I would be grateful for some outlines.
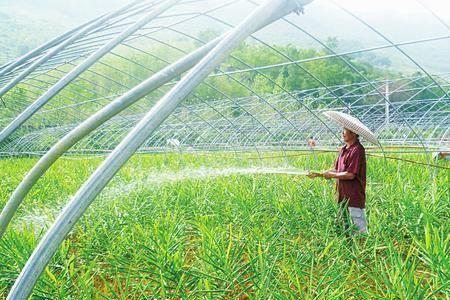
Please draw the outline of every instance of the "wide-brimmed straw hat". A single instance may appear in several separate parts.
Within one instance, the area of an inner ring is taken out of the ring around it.
[[[376,137],[372,131],[356,118],[344,113],[336,111],[327,111],[322,113],[331,120],[343,127],[350,130],[355,133],[362,137],[366,140],[376,145],[380,145],[379,141]]]

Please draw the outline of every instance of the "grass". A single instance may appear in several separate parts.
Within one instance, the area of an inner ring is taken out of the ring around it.
[[[285,175],[245,174],[222,173],[212,170],[250,167],[261,161],[248,159],[254,154],[242,154],[240,160],[229,154],[197,155],[136,155],[101,194],[65,241],[40,279],[34,293],[35,298],[68,299],[304,299],[450,299],[450,172],[428,168],[398,161],[389,161],[368,157],[368,214],[370,235],[365,239],[349,239],[335,230],[334,217],[336,211],[333,182]],[[20,208],[4,238],[0,242],[0,299],[5,296],[45,230],[52,222],[62,206],[101,162],[101,158],[65,159],[58,162],[38,184]],[[1,206],[36,160],[28,158],[0,160]],[[314,164],[317,169],[330,167],[335,154],[322,154]],[[301,169],[311,165],[310,157],[291,157],[289,163]],[[282,158],[263,161],[265,166],[285,166]],[[417,155],[408,157],[425,162],[425,157]]]

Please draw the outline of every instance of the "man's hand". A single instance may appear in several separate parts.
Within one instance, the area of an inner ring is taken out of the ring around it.
[[[347,175],[347,172],[343,172],[339,173],[335,171],[337,170],[327,170],[329,171],[321,172],[311,172],[306,176],[312,179],[319,177],[321,177],[327,179],[335,179],[333,178],[340,179],[347,179],[347,177],[349,177],[349,175]],[[352,178],[348,178],[348,179],[352,179]]]
[[[315,172],[311,172],[307,174],[307,178],[308,176],[311,180],[312,179],[319,177],[323,177],[323,174],[321,173]]]

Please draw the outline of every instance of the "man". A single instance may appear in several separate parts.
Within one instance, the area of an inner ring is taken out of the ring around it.
[[[338,222],[343,225],[348,230],[350,226],[350,218],[355,230],[353,233],[367,233],[367,224],[365,214],[365,208],[366,166],[365,150],[359,140],[359,136],[355,133],[345,127],[341,135],[345,144],[341,149],[334,169],[321,173],[312,173],[308,176],[311,178],[322,177],[328,179],[336,179],[336,187],[339,205]]]
[[[312,151],[313,157],[309,157],[308,161],[309,167],[308,165],[308,170],[310,170],[315,166],[317,165],[317,156],[315,150],[316,145],[317,147],[317,143],[313,136],[310,136],[308,143],[309,150]]]
[[[317,143],[313,136],[310,136],[309,140],[308,141],[308,147],[311,149],[309,150],[314,150],[315,146],[316,148]]]

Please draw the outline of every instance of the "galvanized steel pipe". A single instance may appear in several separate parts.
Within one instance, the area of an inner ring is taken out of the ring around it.
[[[46,92],[30,105],[6,127],[2,131],[0,134],[0,143],[9,136],[31,117],[50,100],[58,93],[81,74],[107,54],[129,36],[133,34],[149,22],[181,0],[170,0],[162,4],[153,11],[129,27],[115,38],[92,54],[84,61],[74,69],[62,78]],[[1,235],[1,229],[0,231],[0,237]]]
[[[47,232],[38,245],[29,259],[8,295],[7,299],[28,299],[40,275],[64,239],[95,198],[113,177],[143,143],[173,111],[193,90],[211,72],[228,56],[231,51],[253,32],[269,20],[276,20],[292,12],[301,9],[302,5],[311,2],[310,0],[305,1],[293,0],[267,0],[233,30],[212,50],[175,86],[154,106],[97,169],[80,189],[63,210],[55,222]]]
[[[176,77],[191,69],[198,62],[227,35],[223,35],[213,40],[191,53],[168,66],[120,97],[113,101],[96,113],[80,124],[53,146],[36,164],[27,174],[12,194],[2,211],[0,215],[0,238],[3,236],[16,211],[30,190],[52,165],[60,157],[75,144],[94,130],[113,117],[134,103]],[[269,19],[255,30],[256,31],[277,19],[273,18]]]
[[[116,16],[134,6],[142,1],[137,0],[116,11],[110,13],[104,16],[92,23],[87,26],[82,28],[71,36],[65,40],[58,44],[51,50],[43,56],[33,63],[26,69],[17,76],[10,81],[7,85],[0,89],[0,98],[21,81],[29,75],[40,66],[61,51],[71,44],[76,40],[82,37],[102,24],[112,18]],[[0,144],[19,126],[12,126],[12,124],[0,132]]]

